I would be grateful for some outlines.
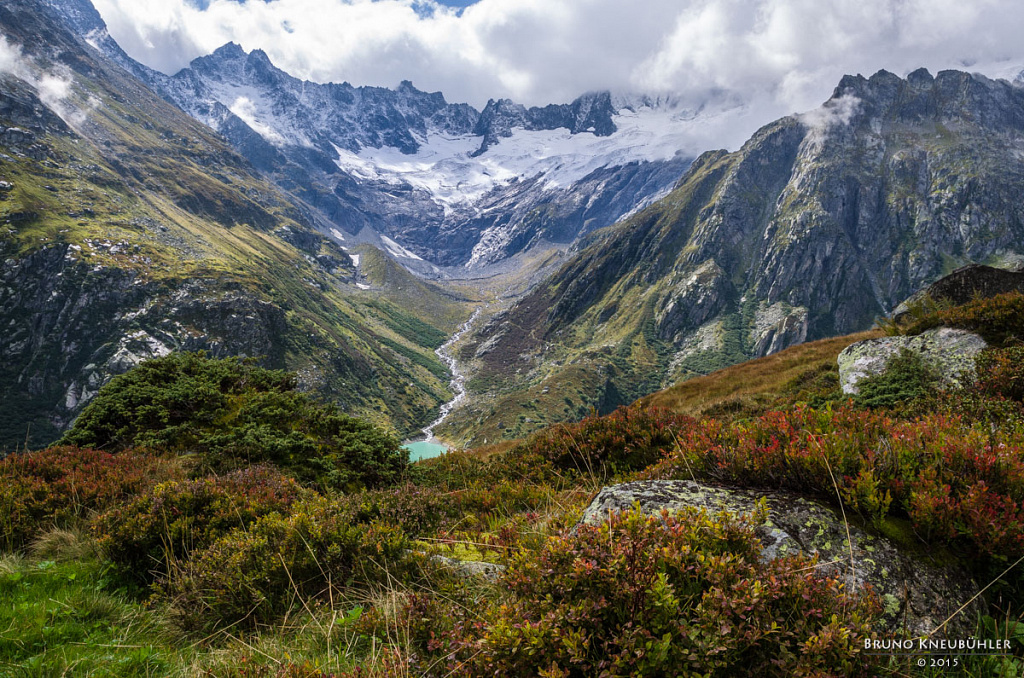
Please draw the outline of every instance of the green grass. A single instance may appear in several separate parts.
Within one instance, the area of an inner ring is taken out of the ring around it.
[[[169,675],[173,667],[182,663],[185,656],[157,613],[106,587],[100,562],[94,558],[78,561],[61,561],[46,559],[25,559],[9,555],[0,558],[0,600],[0,667],[4,675],[49,676],[141,677]]]
[[[247,635],[228,629],[208,637],[193,637],[177,630],[167,604],[152,605],[112,586],[90,538],[78,533],[60,531],[49,534],[40,541],[54,545],[36,556],[0,555],[0,675],[26,678],[68,676],[87,678],[182,678],[194,676],[275,676],[286,664],[292,671],[288,676],[314,676],[351,669],[365,653],[361,638],[350,630],[367,600],[337,600],[335,607],[316,606],[298,613],[278,626]]]

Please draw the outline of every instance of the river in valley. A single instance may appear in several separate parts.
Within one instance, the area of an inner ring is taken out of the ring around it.
[[[448,447],[434,437],[434,430],[441,425],[455,407],[466,397],[465,378],[464,374],[459,370],[457,361],[453,354],[452,348],[469,330],[474,322],[480,314],[482,309],[478,308],[473,314],[435,353],[447,366],[452,375],[449,385],[454,394],[453,399],[443,404],[436,419],[423,429],[424,437],[413,441],[406,441],[404,447],[410,451],[410,462],[439,456],[448,451]]]

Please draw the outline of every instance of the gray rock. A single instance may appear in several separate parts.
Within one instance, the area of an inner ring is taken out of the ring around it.
[[[859,390],[856,384],[863,378],[881,373],[892,358],[905,348],[918,354],[937,371],[946,386],[955,386],[974,381],[974,359],[988,345],[979,335],[966,331],[942,327],[927,331],[917,336],[896,336],[862,341],[848,346],[837,358],[842,392],[848,394],[856,394]]]
[[[479,561],[473,561],[461,560],[438,555],[433,555],[431,560],[454,570],[464,577],[468,578],[477,577],[481,577],[492,580],[497,578],[505,569],[503,565]]]
[[[979,587],[961,567],[942,562],[928,554],[910,552],[886,538],[873,535],[853,525],[849,526],[849,540],[843,518],[832,509],[799,496],[784,493],[720,488],[689,481],[642,481],[604,487],[584,512],[579,524],[595,525],[606,519],[611,512],[628,510],[637,505],[644,513],[677,512],[690,508],[741,515],[754,513],[760,500],[765,500],[768,511],[767,521],[756,530],[764,547],[762,559],[766,561],[797,553],[818,554],[821,573],[843,573],[849,585],[859,588],[870,584],[883,606],[883,617],[889,630],[905,629],[913,635],[929,634],[977,593]],[[945,627],[946,635],[970,634],[983,607],[980,598],[968,606]]]
[[[792,345],[803,343],[806,339],[808,331],[808,313],[806,308],[800,307],[794,308],[780,301],[770,306],[763,300],[754,314],[754,325],[749,334],[753,355],[758,357],[772,354]]]

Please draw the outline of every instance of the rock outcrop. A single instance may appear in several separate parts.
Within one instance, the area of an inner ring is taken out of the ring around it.
[[[504,565],[480,561],[464,560],[437,555],[431,556],[432,561],[453,570],[463,578],[468,579],[479,577],[491,580],[495,579],[506,569]]]
[[[917,354],[938,373],[944,386],[958,386],[974,380],[974,359],[988,345],[981,337],[968,331],[942,327],[926,331],[917,336],[893,336],[859,342],[847,347],[838,357],[840,382],[843,393],[854,394],[860,392],[856,384],[865,377],[881,373],[892,358],[899,354],[902,349],[907,349]]]
[[[968,265],[954,271],[902,302],[893,312],[893,319],[898,322],[907,316],[912,306],[929,298],[934,301],[960,305],[966,304],[976,297],[987,298],[1010,292],[1024,292],[1024,270],[1008,270],[981,265]]]
[[[977,593],[977,586],[968,574],[957,566],[948,564],[882,537],[874,535],[854,525],[846,525],[842,515],[830,508],[799,496],[783,493],[719,488],[688,481],[643,481],[604,487],[584,512],[580,524],[599,524],[613,511],[625,511],[637,506],[646,513],[676,512],[689,508],[701,508],[715,513],[723,511],[737,515],[754,513],[763,499],[768,507],[767,521],[757,529],[764,546],[762,558],[768,560],[798,553],[818,554],[820,572],[842,573],[853,587],[870,586],[879,597],[885,622],[891,630],[904,630],[915,636],[931,633]],[[983,609],[980,599],[969,605],[943,628],[947,636],[972,632],[978,614]]]

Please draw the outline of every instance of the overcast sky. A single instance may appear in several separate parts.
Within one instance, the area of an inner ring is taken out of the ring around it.
[[[448,100],[482,106],[488,98],[507,97],[529,105],[569,101],[585,91],[604,89],[623,92],[669,92],[697,102],[709,92],[727,93],[772,110],[770,115],[806,110],[823,102],[844,73],[870,74],[883,67],[902,75],[922,65],[933,71],[957,66],[1005,77],[1024,63],[1024,4],[1019,0],[478,0],[450,0],[449,5],[423,0],[94,0],[113,36],[132,57],[169,74],[229,41],[265,50],[275,64],[299,78],[393,87],[406,78],[422,90],[443,92]]]

